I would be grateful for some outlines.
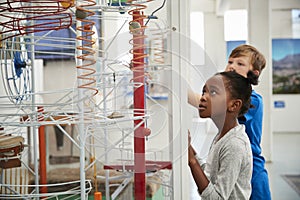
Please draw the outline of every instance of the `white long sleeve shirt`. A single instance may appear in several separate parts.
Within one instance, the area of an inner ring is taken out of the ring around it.
[[[244,125],[238,125],[227,133],[218,141],[214,140],[212,144],[205,164],[201,165],[204,171],[210,182],[201,195],[202,200],[215,200],[219,199],[242,200],[249,200],[251,193],[251,187],[252,165],[252,156],[250,142],[247,135],[246,136]]]

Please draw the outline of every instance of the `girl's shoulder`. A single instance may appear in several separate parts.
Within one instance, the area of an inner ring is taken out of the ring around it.
[[[237,147],[242,144],[250,144],[250,142],[245,130],[245,125],[241,124],[238,124],[236,127],[232,128],[229,132],[225,134],[221,140],[223,140],[224,144],[225,142],[227,146],[237,146]]]
[[[245,125],[244,124],[240,124],[233,129],[232,129],[229,136],[230,136],[228,143],[232,143],[230,144],[234,146],[246,145],[250,145],[250,141],[248,137],[245,129]]]

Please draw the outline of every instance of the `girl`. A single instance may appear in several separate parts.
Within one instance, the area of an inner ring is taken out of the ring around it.
[[[246,132],[250,141],[251,145],[253,161],[253,167],[251,185],[252,191],[250,199],[253,200],[271,200],[271,195],[269,183],[268,173],[265,167],[265,160],[262,154],[262,150],[260,145],[262,137],[263,109],[263,97],[254,90],[252,90],[251,99],[251,105],[254,105],[243,116],[239,118],[239,123],[244,124],[245,126]],[[228,63],[224,71],[235,71],[240,74],[246,77],[248,71],[252,71],[256,76],[256,81],[253,82],[253,86],[259,84],[258,80],[262,72],[266,66],[266,61],[264,55],[260,52],[253,46],[244,44],[235,48],[231,53],[228,59]],[[200,95],[189,90],[188,101],[189,103],[197,108],[199,104]]]
[[[192,146],[189,143],[188,154],[188,163],[202,199],[236,199],[241,200],[250,198],[251,190],[252,156],[250,142],[245,132],[245,126],[238,123],[238,117],[246,113],[250,107],[250,99],[252,88],[251,86],[257,79],[253,72],[249,71],[246,78],[234,71],[225,72],[219,73],[209,79],[204,86],[199,106],[199,115],[203,118],[211,118],[216,125],[219,131],[212,144],[210,150],[206,163],[202,163],[201,159],[198,159]]]

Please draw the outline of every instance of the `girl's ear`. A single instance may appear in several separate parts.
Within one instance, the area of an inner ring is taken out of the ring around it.
[[[241,110],[242,104],[242,100],[238,99],[233,99],[235,100],[231,100],[228,107],[228,111],[231,112],[239,112],[240,108]]]

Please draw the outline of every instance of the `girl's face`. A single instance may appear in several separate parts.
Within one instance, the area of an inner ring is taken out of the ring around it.
[[[247,75],[248,71],[253,70],[253,67],[250,61],[251,61],[249,56],[240,56],[242,57],[237,57],[235,58],[229,57],[227,65],[225,69],[225,71],[235,71],[241,75],[245,77],[247,77]]]
[[[202,95],[200,99],[199,109],[198,107],[200,117],[205,118],[216,118],[225,117],[226,112],[227,108],[228,97],[223,80],[222,76],[220,75],[216,75],[209,79],[204,86],[202,91]]]

